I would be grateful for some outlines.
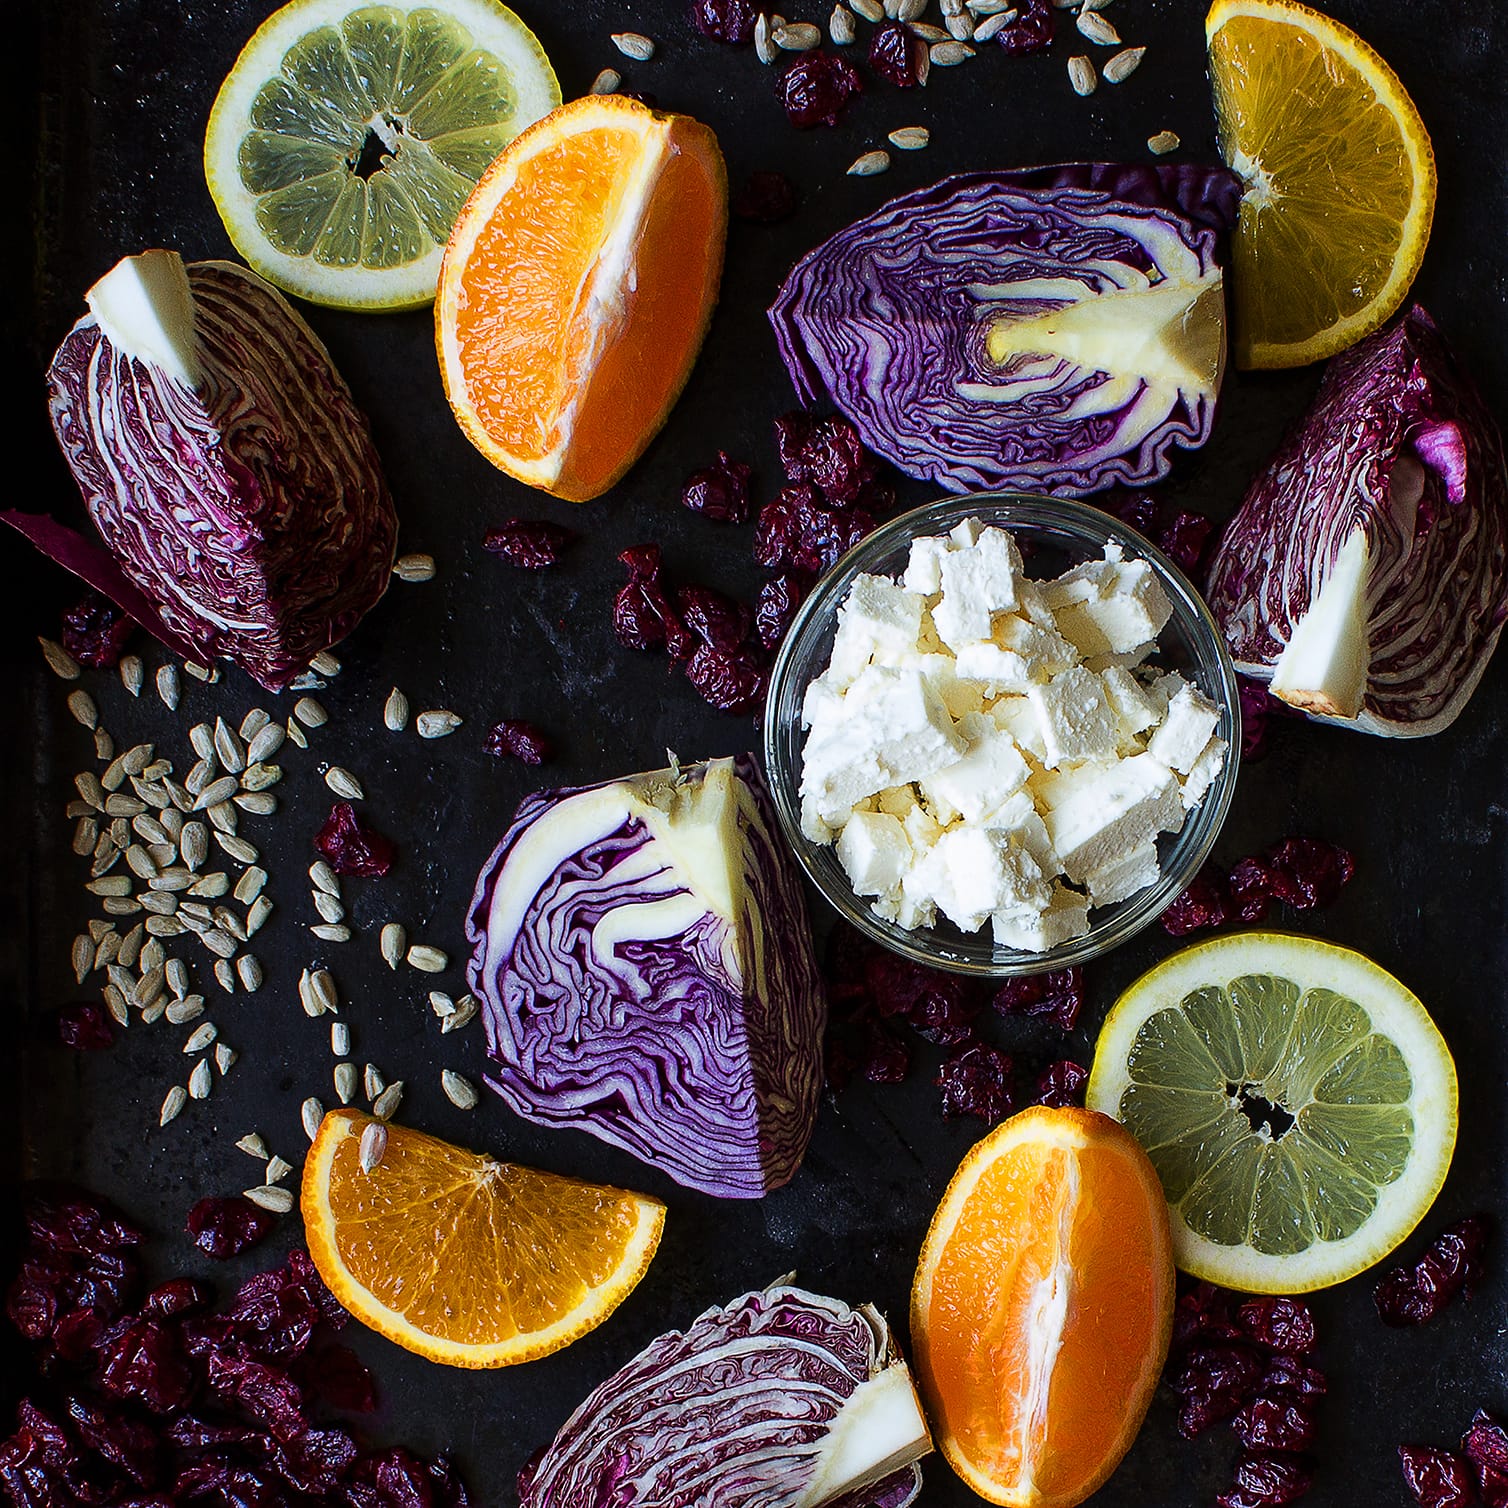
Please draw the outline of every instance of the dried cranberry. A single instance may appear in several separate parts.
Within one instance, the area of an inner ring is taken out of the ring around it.
[[[1265,1392],[1281,1389],[1292,1393],[1301,1398],[1310,1399],[1324,1396],[1327,1391],[1327,1382],[1323,1373],[1289,1355],[1279,1354],[1272,1358],[1262,1379],[1261,1388]]]
[[[1232,1416],[1255,1390],[1264,1370],[1255,1353],[1249,1347],[1225,1343],[1190,1345],[1170,1383],[1183,1400],[1178,1423],[1179,1432],[1186,1438],[1195,1438],[1214,1424]]]
[[[770,170],[756,170],[750,174],[743,186],[733,197],[731,208],[735,217],[753,223],[772,224],[782,222],[795,214],[800,205],[800,196],[793,183],[781,172]]]
[[[1161,914],[1163,930],[1174,936],[1182,936],[1199,930],[1219,927],[1230,920],[1230,902],[1224,878],[1214,864],[1205,864],[1188,888]]]
[[[1276,1352],[1303,1356],[1313,1351],[1316,1343],[1315,1328],[1312,1313],[1307,1303],[1299,1299],[1279,1296],[1255,1298],[1242,1304],[1236,1314],[1236,1322],[1241,1331],[1251,1340]]]
[[[1508,1427],[1484,1409],[1478,1409],[1461,1441],[1461,1450],[1476,1472],[1477,1484],[1484,1502],[1490,1508],[1504,1508],[1508,1503]]]
[[[142,1232],[103,1201],[69,1194],[52,1194],[38,1191],[29,1196],[24,1211],[27,1239],[39,1255],[93,1257],[131,1252],[142,1243]]]
[[[615,598],[613,622],[616,635],[626,647],[640,649],[666,648],[674,660],[683,660],[693,652],[695,641],[673,608],[663,586],[661,552],[658,545],[651,543],[628,548],[617,557],[629,569],[630,579]]]
[[[773,650],[784,638],[794,620],[806,591],[804,578],[794,572],[786,571],[766,581],[759,592],[755,612],[755,630],[760,643],[767,649]]]
[[[1009,1055],[982,1041],[976,1041],[947,1056],[941,1064],[935,1081],[942,1090],[942,1109],[945,1120],[973,1114],[991,1125],[1010,1116],[1014,1107],[1011,1085],[1013,1062]]]
[[[734,459],[725,451],[719,451],[716,462],[711,466],[692,472],[683,488],[681,503],[690,510],[721,522],[743,523],[749,519],[751,510],[749,483],[752,472],[749,466]]]
[[[167,1319],[208,1310],[213,1300],[213,1292],[207,1285],[188,1278],[176,1278],[163,1283],[149,1293],[142,1306],[143,1313],[159,1318]]]
[[[1312,1413],[1302,1402],[1291,1396],[1274,1393],[1257,1395],[1248,1401],[1234,1418],[1233,1427],[1238,1440],[1247,1450],[1302,1453],[1310,1449],[1314,1441],[1315,1425]]]
[[[834,415],[808,421],[794,454],[782,450],[782,463],[792,481],[811,483],[830,507],[852,506],[878,475],[877,465],[864,448],[856,429],[847,419]]]
[[[690,19],[696,30],[708,38],[735,45],[746,44],[753,40],[758,11],[752,0],[690,0]]]
[[[738,649],[748,638],[752,624],[752,614],[747,606],[724,594],[706,586],[693,585],[678,589],[677,602],[681,619],[689,630],[704,644],[715,650],[730,653]]]
[[[864,963],[865,991],[874,1008],[883,1016],[903,1018],[926,1039],[943,1046],[956,1046],[973,1040],[973,1025],[981,1005],[959,976],[926,967],[876,947],[869,950]]]
[[[302,1391],[292,1377],[277,1366],[255,1360],[245,1355],[216,1352],[209,1355],[205,1378],[210,1391],[223,1403],[233,1403],[283,1441],[295,1439],[307,1429]]]
[[[187,1217],[187,1229],[197,1247],[211,1257],[222,1260],[236,1256],[263,1240],[276,1225],[275,1217],[247,1199],[239,1196],[220,1198],[208,1196],[195,1203]]]
[[[98,669],[109,669],[118,665],[123,648],[136,626],[117,605],[97,592],[89,591],[64,615],[61,636],[63,646],[81,665]]]
[[[1195,578],[1213,527],[1213,521],[1201,515],[1179,510],[1168,523],[1157,531],[1154,542],[1188,575]]]
[[[1048,0],[1016,0],[1014,7],[1018,12],[1017,19],[996,33],[996,40],[1004,51],[1011,54],[1037,52],[1049,46],[1053,35],[1052,9]]]
[[[1273,899],[1272,878],[1268,865],[1259,858],[1247,857],[1240,860],[1232,867],[1227,882],[1231,906],[1237,918],[1247,924],[1259,923],[1267,916]]]
[[[705,701],[719,710],[737,715],[755,710],[763,696],[766,682],[766,668],[761,658],[751,650],[720,651],[704,643],[694,651],[686,665],[687,678]]]
[[[1427,1445],[1400,1445],[1398,1453],[1405,1484],[1421,1508],[1470,1508],[1479,1501],[1467,1461],[1448,1451]]]
[[[314,839],[314,846],[339,876],[378,877],[388,874],[396,857],[396,848],[392,841],[360,820],[352,802],[338,802],[333,805],[328,819]]]
[[[542,569],[555,565],[564,549],[578,537],[575,530],[546,520],[530,520],[515,518],[488,532],[483,541],[484,549],[497,555],[507,563],[525,569]]]
[[[805,479],[805,470],[802,452],[811,434],[814,422],[812,416],[801,410],[792,410],[778,416],[774,422],[774,431],[780,463],[788,481],[800,481]]]
[[[876,74],[899,88],[910,89],[919,83],[919,63],[925,44],[902,23],[888,20],[874,29],[868,52],[868,64]]]
[[[1067,969],[1008,979],[997,988],[992,1001],[995,1010],[1003,1015],[1021,1015],[1031,1017],[1045,1017],[1066,1032],[1074,1028],[1084,997],[1082,968],[1072,967]]]
[[[1184,1287],[1185,1280],[1180,1280],[1182,1290],[1176,1298],[1171,1347],[1176,1354],[1197,1341],[1240,1340],[1241,1333],[1234,1323],[1232,1311],[1233,1295],[1227,1290],[1202,1280]]]
[[[302,1386],[330,1407],[350,1412],[371,1412],[376,1406],[375,1384],[371,1372],[349,1347],[339,1344],[328,1344],[300,1358],[296,1375]]]
[[[168,1413],[183,1405],[192,1393],[193,1379],[173,1329],[152,1320],[124,1321],[101,1345],[98,1384],[109,1394],[122,1398],[134,1398],[154,1413]]]
[[[1065,1059],[1050,1064],[1040,1075],[1036,1084],[1034,1097],[1036,1104],[1056,1108],[1082,1105],[1089,1071],[1076,1061]]]
[[[107,1010],[97,1002],[84,1001],[72,1003],[59,1008],[55,1014],[55,1024],[59,1039],[65,1046],[82,1051],[104,1050],[112,1046],[115,1038],[114,1026]]]
[[[773,569],[789,564],[792,558],[793,545],[798,532],[790,498],[786,495],[793,489],[787,488],[760,510],[757,520],[753,549],[754,558],[760,564]]]
[[[864,1077],[872,1083],[899,1083],[905,1079],[910,1068],[911,1054],[907,1044],[885,1022],[872,1020],[864,1024],[861,1066]]]
[[[1256,1453],[1239,1457],[1235,1471],[1235,1490],[1217,1497],[1218,1508],[1281,1508],[1307,1494],[1312,1487],[1312,1470],[1303,1462],[1291,1455]]]
[[[1099,506],[1149,539],[1154,538],[1162,510],[1158,500],[1148,493],[1140,491],[1130,492],[1120,488],[1114,488],[1100,495]]]
[[[844,59],[828,52],[817,50],[803,54],[777,81],[777,92],[790,123],[798,129],[809,129],[821,124],[836,126],[850,98],[862,92],[862,80],[856,69]]]
[[[489,732],[484,743],[484,751],[496,757],[511,756],[531,766],[539,766],[554,756],[554,746],[549,737],[535,725],[525,720],[503,719],[496,723]]]
[[[68,1400],[67,1408],[70,1422],[84,1444],[131,1479],[138,1486],[149,1489],[158,1479],[158,1439],[152,1428],[142,1421],[128,1417],[118,1411],[106,1409],[76,1395]]]
[[[1243,676],[1237,680],[1242,724],[1242,761],[1250,762],[1261,758],[1267,748],[1272,718],[1283,706],[1268,690],[1266,686]]]
[[[798,569],[818,576],[832,569],[839,559],[875,529],[876,520],[859,507],[829,510],[818,508],[799,518],[800,532],[790,562]]]
[[[651,542],[629,547],[620,552],[617,558],[628,569],[630,581],[659,580],[663,572],[662,552],[658,544]]]
[[[1268,850],[1266,855],[1272,892],[1278,899],[1296,910],[1305,911],[1330,905],[1354,873],[1354,860],[1348,850],[1321,840],[1302,838],[1290,838]]]

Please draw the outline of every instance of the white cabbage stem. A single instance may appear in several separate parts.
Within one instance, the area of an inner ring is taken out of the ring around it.
[[[90,288],[85,298],[104,336],[118,351],[162,371],[185,388],[198,389],[203,376],[198,347],[193,297],[184,263],[176,251],[156,249],[125,258]]]

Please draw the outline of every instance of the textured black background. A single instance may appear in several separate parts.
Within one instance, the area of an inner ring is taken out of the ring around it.
[[[300,967],[322,958],[340,979],[358,1058],[408,1082],[404,1121],[534,1165],[649,1189],[671,1206],[663,1247],[643,1283],[609,1322],[569,1350],[521,1370],[479,1375],[437,1368],[360,1333],[383,1393],[373,1435],[456,1452],[482,1503],[511,1502],[513,1473],[594,1383],[659,1331],[794,1268],[805,1283],[903,1315],[914,1255],[936,1199],[979,1125],[940,1122],[927,1051],[902,1088],[856,1087],[824,1106],[810,1153],[794,1183],[758,1204],[719,1203],[681,1190],[585,1136],[529,1128],[491,1101],[465,1116],[441,1096],[441,1065],[482,1076],[481,1027],[442,1040],[424,1002],[430,983],[461,989],[462,919],[475,873],[534,774],[481,753],[485,725],[504,714],[537,719],[560,739],[559,783],[593,779],[755,744],[751,722],[713,715],[661,660],[620,650],[607,621],[619,548],[653,537],[681,576],[752,595],[750,532],[691,517],[675,504],[681,477],[720,445],[757,462],[765,489],[775,485],[768,421],[791,401],[762,312],[792,259],[845,222],[946,172],[1081,156],[1143,158],[1149,133],[1175,128],[1190,155],[1213,155],[1200,6],[1191,0],[1120,0],[1111,18],[1149,53],[1134,80],[1081,102],[1067,89],[1064,62],[1083,46],[1066,19],[1048,57],[985,56],[907,95],[876,84],[838,130],[792,131],[755,56],[696,39],[675,1],[538,0],[524,8],[573,96],[605,65],[718,129],[735,183],[754,167],[781,167],[805,192],[802,213],[779,228],[732,226],[722,302],[689,390],[643,461],[608,499],[577,509],[528,492],[495,473],[461,438],[441,398],[427,313],[372,318],[305,309],[371,418],[403,521],[401,548],[435,554],[438,579],[394,588],[341,653],[346,670],[322,697],[333,716],[307,756],[289,750],[281,816],[245,828],[270,856],[277,913],[257,942],[269,979],[259,996],[214,1004],[212,1015],[242,1059],[210,1099],[159,1132],[156,1112],[168,1083],[185,1079],[181,1028],[133,1029],[111,1054],[76,1057],[38,1039],[36,1014],[74,995],[67,945],[88,914],[62,808],[93,753],[29,638],[55,628],[72,588],[16,538],[0,539],[0,701],[1,981],[14,1042],[0,1069],[0,1139],[11,1173],[76,1176],[147,1224],[162,1266],[204,1272],[181,1229],[190,1202],[255,1181],[234,1139],[254,1127],[292,1161],[304,1148],[297,1107],[307,1093],[332,1101],[327,1027],[300,1014],[293,987]],[[5,232],[12,383],[8,501],[77,515],[77,497],[46,429],[41,372],[92,282],[121,255],[162,243],[193,257],[232,255],[203,183],[199,145],[216,86],[271,3],[248,0],[7,0]],[[1305,927],[1369,952],[1423,996],[1453,1047],[1461,1077],[1461,1138],[1452,1175],[1425,1230],[1480,1208],[1508,1215],[1504,933],[1508,659],[1500,656],[1457,725],[1435,740],[1393,743],[1305,725],[1281,727],[1271,756],[1245,770],[1219,851],[1229,858],[1296,831],[1337,839],[1357,852],[1359,876],[1341,902]],[[1508,180],[1504,168],[1508,23],[1490,0],[1331,0],[1398,68],[1430,124],[1440,163],[1440,208],[1418,291],[1502,412],[1508,388]],[[1318,1297],[1322,1364],[1331,1374],[1315,1504],[1404,1502],[1393,1449],[1398,1440],[1452,1441],[1478,1403],[1508,1408],[1508,1254],[1500,1243],[1489,1286],[1422,1333],[1382,1329],[1364,1277]],[[314,770],[319,759],[345,763],[366,781],[369,811],[401,844],[401,866],[384,881],[346,883],[359,940],[330,948],[308,938],[307,843],[329,800]],[[1316,378],[1305,372],[1230,379],[1216,435],[1167,485],[1179,498],[1224,518]],[[1227,1434],[1181,1443],[1163,1392],[1132,1452],[1097,1503],[1211,1504],[1235,1451]],[[131,704],[113,676],[85,674],[120,748],[146,737],[186,768],[188,725],[269,700],[237,672],[210,689],[190,681],[176,718],[149,694]],[[537,576],[508,571],[480,550],[483,531],[513,513],[559,517],[586,533],[563,570]],[[1171,947],[1157,929],[1090,970],[1091,1005],[1071,1047],[1083,1058],[1115,993]],[[390,916],[451,952],[448,978],[389,973],[377,958],[376,928]],[[468,723],[438,744],[383,732],[379,707],[394,682],[420,707],[454,707]],[[843,168],[897,125],[930,125],[935,143],[876,180],[845,178]],[[650,65],[625,64],[607,36],[633,25],[661,42]],[[924,1501],[942,1506],[974,1501],[941,1462],[931,1465]],[[990,1027],[1028,1055],[1058,1055],[1051,1033]],[[257,1265],[300,1237],[290,1218]]]

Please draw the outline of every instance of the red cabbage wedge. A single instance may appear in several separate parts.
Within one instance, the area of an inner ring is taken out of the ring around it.
[[[517,1113],[540,1124],[577,1127],[629,1152],[692,1189],[730,1198],[756,1198],[791,1179],[805,1153],[817,1112],[825,1006],[802,892],[792,859],[777,837],[771,800],[754,760],[747,755],[529,796],[480,875],[467,925],[470,985],[484,1002],[493,1087]]]
[[[1018,171],[961,175],[895,200],[835,235],[796,265],[769,311],[782,357],[803,401],[816,404],[825,392],[872,448],[907,473],[959,492],[996,487],[1081,496],[1116,484],[1143,485],[1166,474],[1175,447],[1198,448],[1209,436],[1225,361],[1225,299],[1219,251],[1236,215],[1240,182],[1225,169],[1080,163]]]
[[[1270,682],[1272,693],[1316,718],[1376,734],[1409,737],[1438,733],[1459,715],[1484,671],[1508,614],[1508,473],[1501,430],[1469,375],[1457,364],[1430,316],[1418,305],[1330,362],[1312,407],[1254,482],[1225,531],[1210,570],[1209,600],[1241,671]]]
[[[347,635],[388,585],[396,538],[396,515],[367,424],[318,338],[281,295],[247,269],[223,261],[184,265],[176,253],[158,250],[125,259],[89,291],[91,313],[74,326],[53,359],[49,374],[52,425],[105,548],[42,516],[6,515],[45,551],[107,593],[175,652],[207,664],[227,656],[267,689],[280,690],[306,668],[314,655]]]
[[[704,1312],[687,1330],[660,1336],[593,1392],[575,1411],[551,1444],[519,1474],[519,1508],[707,1508],[903,1508],[918,1495],[922,1479],[916,1461],[933,1448],[912,1381],[883,1317],[869,1305],[857,1309],[796,1287],[778,1285]]]

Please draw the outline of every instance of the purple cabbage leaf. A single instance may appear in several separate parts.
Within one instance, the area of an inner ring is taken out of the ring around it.
[[[962,174],[893,201],[834,235],[795,266],[769,311],[781,356],[804,403],[829,399],[856,425],[866,444],[907,473],[959,492],[998,487],[1080,496],[1115,485],[1142,486],[1166,475],[1174,448],[1197,448],[1209,437],[1225,362],[1225,305],[1221,253],[1239,203],[1239,181],[1224,169],[1074,163],[1012,172]]]
[[[1313,404],[1251,486],[1224,533],[1210,569],[1208,598],[1242,673],[1269,682],[1272,694],[1316,719],[1386,736],[1423,736],[1443,730],[1460,714],[1486,667],[1508,614],[1508,472],[1501,430],[1470,376],[1459,366],[1429,315],[1417,305],[1330,362]]]
[[[627,1151],[690,1188],[729,1198],[758,1198],[792,1178],[810,1139],[817,1111],[825,1008],[804,900],[792,859],[777,837],[770,796],[751,756],[530,795],[480,874],[467,923],[470,985],[484,1004],[493,1088],[514,1111],[537,1124],[577,1127]]]
[[[519,1508],[569,1508],[610,1503],[619,1508],[902,1508],[917,1497],[922,1480],[916,1463],[932,1446],[909,1373],[882,1316],[869,1305],[858,1308],[791,1286],[777,1285],[704,1312],[685,1332],[671,1331],[654,1341],[600,1386],[577,1408],[552,1442],[519,1476]]]

